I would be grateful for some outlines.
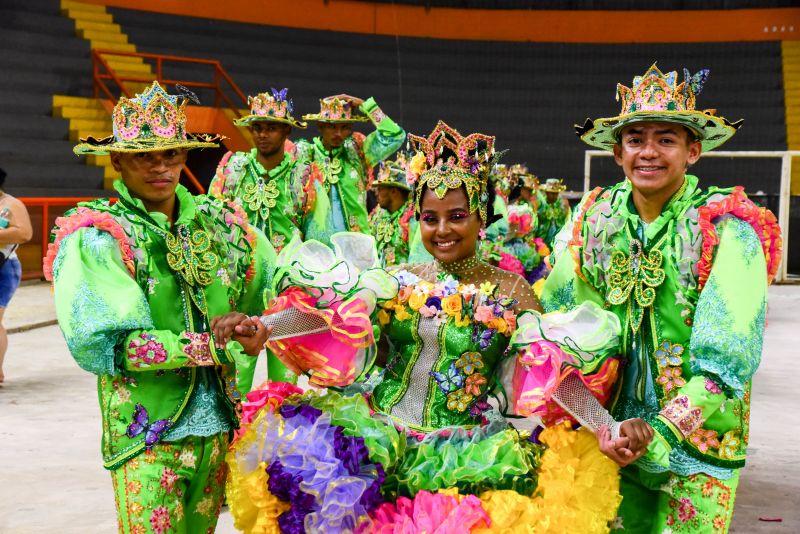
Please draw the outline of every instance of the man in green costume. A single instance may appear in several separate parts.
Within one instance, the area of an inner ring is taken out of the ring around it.
[[[537,236],[542,238],[546,245],[552,249],[557,234],[570,218],[571,210],[568,200],[560,195],[566,188],[562,180],[550,178],[546,180],[544,184],[539,185],[536,194],[536,202],[538,218]]]
[[[401,154],[393,162],[381,162],[378,166],[378,176],[373,184],[378,204],[369,217],[370,228],[376,241],[376,246],[382,266],[387,267],[411,262],[418,263],[430,260],[431,256],[423,247],[419,233],[419,224],[414,214],[410,196],[411,188],[408,183],[406,167],[408,163],[405,156]]]
[[[121,98],[113,112],[113,137],[85,140],[74,149],[77,154],[108,154],[122,179],[114,183],[120,199],[114,204],[108,198],[84,203],[56,221],[44,273],[53,281],[57,316],[68,347],[79,366],[97,375],[102,421],[102,456],[114,484],[120,533],[213,532],[222,505],[226,476],[225,453],[240,410],[241,392],[249,390],[255,358],[263,346],[263,335],[224,342],[211,337],[212,319],[236,309],[251,315],[263,311],[264,291],[269,285],[276,253],[262,233],[252,228],[240,208],[216,199],[192,195],[178,182],[189,148],[216,147],[215,137],[186,134],[185,99],[167,94],[156,82],[135,99]]]
[[[307,213],[303,227],[305,239],[315,239],[328,245],[331,235],[337,232],[346,231],[369,233],[366,192],[370,185],[371,168],[398,151],[405,139],[405,131],[383,113],[372,97],[366,101],[347,95],[337,95],[320,100],[320,113],[303,116],[303,120],[316,121],[321,135],[310,141],[302,140],[297,143],[297,159],[306,172],[303,179]],[[367,135],[352,131],[352,123],[371,121],[377,130]]]
[[[781,235],[773,214],[748,200],[741,188],[703,190],[686,169],[700,158],[701,152],[714,149],[734,135],[740,123],[731,123],[709,111],[695,110],[695,98],[709,74],[706,69],[678,83],[676,71],[664,74],[654,65],[642,76],[635,77],[632,88],[617,86],[622,108],[620,116],[588,121],[576,130],[584,142],[613,152],[627,179],[612,187],[595,189],[584,197],[567,229],[570,239],[545,284],[542,301],[546,311],[569,309],[590,299],[618,314],[624,329],[619,351],[623,362],[610,409],[617,421],[640,417],[648,422],[655,437],[644,449],[648,435],[628,436],[641,445],[633,463],[621,469],[623,501],[614,527],[626,532],[724,532],[729,528],[740,471],[745,461],[749,429],[750,383],[761,357],[767,288],[779,265]],[[603,451],[623,465],[631,460],[618,458],[611,449]]]
[[[210,186],[210,194],[215,197],[237,203],[247,215],[250,223],[264,233],[278,253],[299,231],[303,203],[301,178],[301,172],[297,172],[296,159],[284,149],[293,127],[305,128],[306,124],[292,117],[293,103],[287,96],[287,88],[280,91],[273,88],[271,94],[263,93],[247,98],[252,110],[250,114],[233,122],[238,126],[248,127],[256,146],[248,152],[228,152],[221,160],[215,177]]]
[[[235,121],[235,125],[248,127],[256,146],[249,152],[228,152],[221,160],[209,191],[210,195],[223,200],[235,203],[245,212],[251,225],[262,231],[278,253],[296,235],[300,235],[304,202],[302,187],[302,170],[298,165],[293,153],[285,149],[292,127],[305,128],[306,124],[292,117],[293,104],[285,89],[279,91],[273,88],[271,94],[263,93],[247,98],[251,108],[251,114]],[[297,378],[276,358],[267,351],[268,376],[271,380],[295,382]]]

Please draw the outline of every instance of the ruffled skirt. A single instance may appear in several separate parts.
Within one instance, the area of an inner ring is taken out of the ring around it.
[[[230,472],[227,487],[228,502],[237,528],[248,533],[352,532],[359,533],[583,532],[607,532],[620,501],[617,466],[599,451],[594,434],[583,429],[574,432],[567,423],[543,430],[536,441],[499,421],[471,429],[446,428],[427,435],[400,429],[386,417],[373,412],[362,395],[347,396],[331,391],[324,395],[313,392],[302,394],[294,386],[272,383],[269,389],[249,393],[242,427],[227,456]]]

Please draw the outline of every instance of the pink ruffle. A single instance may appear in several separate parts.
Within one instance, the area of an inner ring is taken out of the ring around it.
[[[267,347],[291,370],[297,374],[314,371],[309,381],[314,384],[327,387],[348,385],[356,379],[356,368],[358,351],[371,345],[374,341],[373,328],[366,304],[361,300],[352,298],[347,300],[332,303],[324,309],[317,309],[315,299],[300,288],[291,288],[272,301],[268,314],[277,313],[291,307],[305,313],[309,313],[323,318],[330,327],[330,331],[273,341],[267,341]]]
[[[242,402],[242,411],[240,419],[240,427],[236,433],[237,438],[243,434],[246,430],[246,426],[251,422],[255,416],[265,405],[269,405],[273,410],[277,409],[287,397],[304,393],[302,389],[292,384],[283,382],[271,382],[267,381],[257,388],[249,392],[246,396],[246,401]]]
[[[230,158],[234,152],[228,151],[219,162],[216,172],[216,179],[212,181],[209,191],[209,195],[218,198],[222,198],[225,192],[227,179],[226,166]]]
[[[222,201],[232,212],[225,213],[225,221],[228,226],[237,225],[244,231],[246,240],[249,244],[253,253],[251,263],[246,273],[245,278],[246,282],[252,281],[255,271],[255,266],[257,255],[255,254],[257,237],[255,232],[250,224],[246,214],[239,205],[232,201],[226,199]]]
[[[733,192],[720,201],[699,208],[699,223],[702,235],[702,246],[701,257],[697,265],[698,277],[698,290],[702,289],[707,281],[710,274],[713,262],[714,249],[719,243],[719,238],[714,221],[723,215],[730,214],[750,224],[756,232],[761,243],[767,264],[768,283],[772,282],[780,265],[782,242],[780,229],[775,216],[770,210],[758,206],[747,198],[742,187],[738,185]]]
[[[359,530],[360,533],[381,534],[434,534],[467,533],[474,527],[488,528],[491,522],[488,514],[483,508],[479,499],[473,495],[466,496],[459,502],[455,497],[440,493],[433,493],[423,490],[418,493],[413,500],[400,496],[395,503],[384,503],[371,514],[373,524]]]
[[[85,207],[78,207],[74,213],[67,217],[56,218],[54,231],[55,239],[48,246],[47,254],[43,260],[43,272],[46,280],[52,281],[52,274],[53,263],[64,238],[80,228],[92,226],[99,230],[107,232],[112,235],[119,245],[123,262],[131,275],[135,274],[134,256],[127,235],[122,227],[109,213],[98,211]]]
[[[564,355],[557,344],[542,340],[530,344],[517,358],[514,371],[512,385],[512,408],[515,414],[525,416],[546,414],[548,410],[547,404],[563,378],[570,373],[566,370],[562,373],[562,365],[565,359]]]

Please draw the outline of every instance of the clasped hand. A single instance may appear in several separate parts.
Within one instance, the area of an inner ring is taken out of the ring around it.
[[[599,428],[596,433],[601,451],[619,465],[623,467],[639,459],[646,451],[647,446],[653,438],[653,430],[648,423],[638,417],[621,422],[618,439],[613,439],[609,427],[604,425]]]
[[[258,316],[251,317],[239,312],[230,312],[224,315],[214,317],[211,322],[211,328],[217,349],[223,349],[230,340],[238,341],[242,346],[245,353],[255,357],[261,352],[272,331],[272,327],[265,327],[260,321]]]

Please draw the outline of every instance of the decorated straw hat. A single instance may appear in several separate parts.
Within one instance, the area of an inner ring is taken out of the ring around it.
[[[342,123],[365,122],[369,120],[365,115],[358,113],[358,109],[354,109],[351,102],[334,97],[320,100],[320,113],[303,115],[303,120],[330,123]]]
[[[263,121],[266,122],[278,122],[301,128],[305,128],[307,123],[297,120],[292,116],[293,108],[293,101],[287,98],[288,89],[285,88],[279,91],[271,87],[271,94],[265,92],[254,96],[248,96],[248,103],[250,106],[250,114],[234,121],[237,126],[248,126],[255,122]]]
[[[588,118],[583,126],[575,125],[576,131],[581,140],[592,146],[610,151],[618,141],[622,128],[633,123],[642,122],[668,122],[682,125],[694,132],[701,143],[703,151],[709,151],[720,146],[734,135],[743,121],[730,122],[724,118],[715,115],[716,110],[696,110],[696,97],[701,91],[710,71],[706,68],[691,77],[687,69],[683,69],[684,81],[677,84],[678,75],[676,71],[664,74],[653,64],[644,75],[635,77],[631,88],[617,84],[617,100],[623,100],[619,116],[592,120]]]
[[[373,183],[373,186],[378,186],[393,187],[407,191],[411,191],[411,187],[408,182],[407,171],[407,158],[403,153],[399,153],[394,161],[381,162],[378,166],[377,177]]]
[[[165,92],[158,82],[154,81],[152,85],[134,98],[121,97],[112,112],[113,135],[99,139],[92,137],[84,138],[73,150],[77,155],[88,154],[105,155],[111,152],[138,152],[157,151],[178,148],[186,149],[216,147],[223,136],[198,134],[187,134],[185,127],[186,118],[184,110],[188,97],[181,95],[171,95]]]
[[[470,214],[478,210],[482,220],[487,221],[488,192],[487,187],[490,171],[494,164],[494,137],[478,133],[463,136],[456,130],[440,120],[429,136],[408,135],[409,140],[416,153],[408,165],[415,180],[414,200],[415,210],[419,215],[422,193],[427,185],[441,200],[451,190],[464,187],[468,196]]]
[[[545,181],[545,183],[538,186],[540,191],[547,192],[558,193],[566,190],[566,186],[563,182],[563,179],[550,178]]]
[[[521,183],[522,187],[530,189],[536,189],[539,185],[538,177],[529,171],[526,165],[516,164],[510,168],[510,173],[516,180],[516,184]]]
[[[495,188],[503,197],[507,197],[516,185],[516,177],[512,175],[507,165],[503,164],[496,164],[491,168],[490,179],[495,183]]]

